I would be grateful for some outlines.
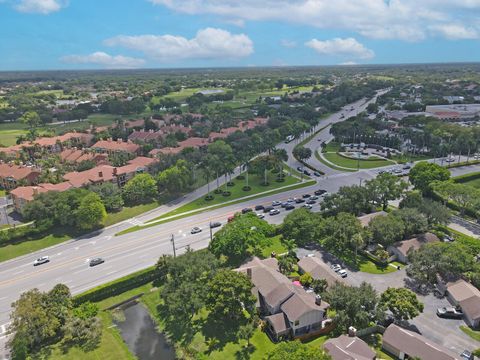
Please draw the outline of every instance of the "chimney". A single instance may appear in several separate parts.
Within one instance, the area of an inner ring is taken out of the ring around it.
[[[351,326],[348,329],[348,336],[351,337],[356,337],[357,331],[357,329],[355,327]]]
[[[247,268],[247,275],[249,279],[252,279],[252,270],[251,268]]]
[[[321,305],[322,299],[321,295],[317,295],[319,294],[315,295],[315,304],[317,305]]]
[[[98,175],[101,179],[103,176],[103,172],[101,171],[100,172],[99,170]]]

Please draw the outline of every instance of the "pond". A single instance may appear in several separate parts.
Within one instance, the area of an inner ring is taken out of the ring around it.
[[[156,330],[155,324],[149,313],[145,307],[139,303],[135,303],[122,309],[125,317],[125,321],[117,321],[115,322],[119,329],[123,339],[132,353],[133,353],[141,360],[171,360],[175,359],[175,351],[168,343],[164,335]]]

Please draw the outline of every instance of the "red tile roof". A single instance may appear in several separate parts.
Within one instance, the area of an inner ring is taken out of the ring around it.
[[[35,195],[40,193],[44,193],[50,191],[54,191],[63,192],[73,187],[69,182],[61,182],[63,183],[55,184],[43,183],[36,186],[32,186],[18,187],[10,192],[11,196],[28,201],[32,201]]]
[[[16,180],[20,180],[25,178],[34,173],[39,174],[41,173],[40,169],[33,167],[29,167],[21,165],[8,164],[2,163],[0,166],[0,177],[5,178],[9,177]]]
[[[105,150],[116,151],[122,151],[134,153],[138,151],[140,148],[140,146],[136,144],[129,142],[118,141],[108,140],[100,140],[92,146],[92,148]]]

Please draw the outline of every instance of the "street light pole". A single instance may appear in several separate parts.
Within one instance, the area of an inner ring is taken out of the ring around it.
[[[173,248],[173,255],[175,259],[176,257],[176,252],[175,241],[174,234],[171,234],[171,241]]]

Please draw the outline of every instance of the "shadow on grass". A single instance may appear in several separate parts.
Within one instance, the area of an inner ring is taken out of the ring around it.
[[[223,349],[227,343],[238,343],[238,331],[239,327],[246,324],[247,320],[246,318],[240,319],[215,319],[211,317],[208,317],[199,322],[201,327],[200,331],[204,336],[209,347],[207,354],[209,354],[214,351],[219,351]]]
[[[247,360],[251,359],[252,354],[255,352],[256,348],[253,344],[249,344],[248,346],[242,346],[241,350],[238,350],[235,354],[235,359],[240,360]]]

